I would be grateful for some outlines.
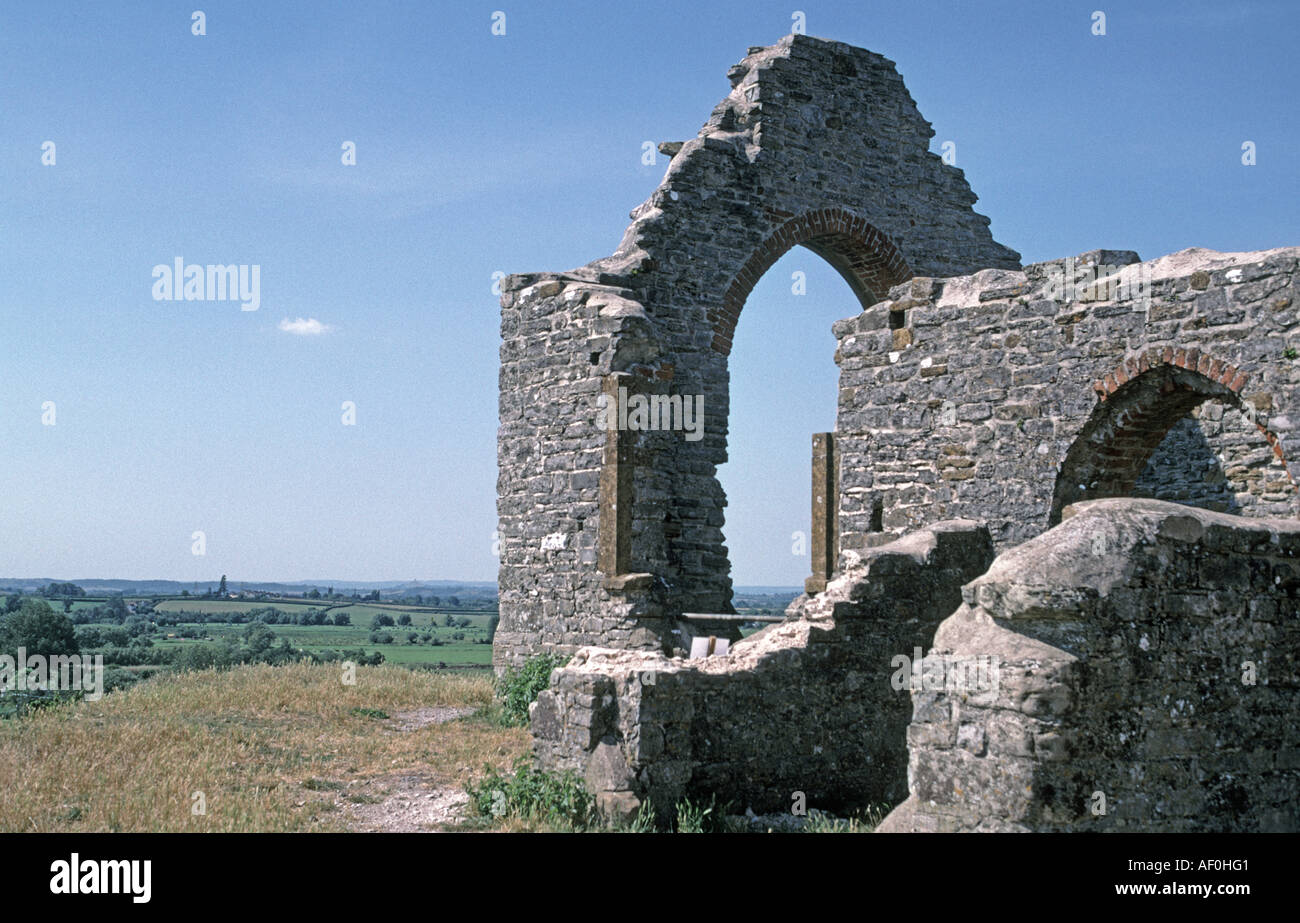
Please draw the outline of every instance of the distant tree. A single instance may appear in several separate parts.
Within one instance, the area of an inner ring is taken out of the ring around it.
[[[73,600],[70,598],[64,598],[63,603],[63,609],[65,614],[71,612],[73,605]]]
[[[8,597],[6,601],[5,612],[14,612],[19,608],[23,600],[22,596],[19,591]]]
[[[419,633],[412,631],[407,634],[407,640],[409,644],[416,644],[419,638]]]
[[[394,626],[394,621],[390,615],[383,613],[379,613],[374,615],[371,621],[371,629],[377,629],[383,627]]]
[[[351,618],[349,613],[342,611],[335,613],[333,617],[333,624],[337,626],[346,626],[351,624]]]
[[[45,656],[78,654],[80,649],[72,621],[65,614],[57,613],[43,600],[25,599],[17,609],[6,613],[0,620],[0,653],[16,656],[18,648],[24,648],[29,655],[39,654]]]
[[[402,613],[397,620],[397,624],[403,626],[408,626],[413,622],[409,613]]]
[[[185,646],[175,660],[178,670],[196,670],[232,666],[239,658],[239,651],[228,641],[217,643],[210,643]]]
[[[219,586],[217,592],[219,596],[227,596],[227,577],[223,574],[220,579]]]
[[[434,595],[428,596],[428,602],[430,606],[435,607],[441,605],[441,597]]]
[[[253,621],[248,624],[242,634],[243,641],[255,655],[264,653],[273,645],[276,639],[276,632],[263,622],[259,621]]]
[[[128,613],[126,603],[121,594],[116,594],[107,600],[109,617],[120,623],[125,619]]]
[[[499,622],[499,615],[494,614],[489,620],[487,632],[487,639],[489,643],[493,641]]]
[[[188,597],[190,596],[190,592],[188,589],[184,589],[181,593],[182,598],[183,597]]]
[[[461,605],[460,601],[458,597],[453,595],[448,597],[447,604],[452,607],[458,607]]]
[[[317,599],[321,598],[321,594],[318,588],[313,587],[311,591],[306,594],[308,598]]]
[[[279,624],[290,624],[293,619],[290,614],[272,607],[263,607],[249,610],[247,614],[250,621],[258,620],[270,625]]]
[[[380,593],[379,589],[375,589],[369,594],[368,598],[375,601],[380,601]]]
[[[456,620],[456,624],[458,627],[465,628],[469,627],[473,623],[469,617],[461,617]]]

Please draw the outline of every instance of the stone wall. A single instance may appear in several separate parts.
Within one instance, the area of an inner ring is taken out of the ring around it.
[[[971,523],[944,523],[850,558],[844,572],[816,597],[803,597],[790,607],[789,618],[733,645],[726,655],[688,661],[655,653],[583,648],[566,668],[556,670],[531,711],[531,725],[538,764],[547,769],[571,769],[583,774],[602,808],[615,816],[634,812],[646,798],[666,815],[683,796],[761,812],[791,811],[797,792],[812,806],[843,811],[900,801],[906,794],[906,728],[911,713],[897,658],[917,658],[929,646],[936,626],[961,603],[961,586],[989,567],[993,548],[986,530]]]
[[[1101,251],[1020,268],[1017,254],[994,242],[962,175],[927,150],[932,135],[890,61],[863,49],[792,35],[771,47],[755,49],[727,75],[733,87],[694,139],[660,145],[671,163],[658,189],[639,207],[615,254],[569,272],[513,275],[503,283],[498,492],[500,622],[493,650],[497,670],[542,650],[574,651],[585,645],[646,651],[679,651],[690,625],[721,635],[727,626],[678,621],[681,613],[730,613],[732,591],[724,537],[726,499],[715,474],[727,457],[728,354],[745,298],[764,271],[792,246],[805,245],[836,266],[863,303],[861,314],[835,324],[841,390],[825,521],[842,556],[948,518],[984,521],[1000,551],[1039,535],[1073,502],[1107,496],[1146,496],[1251,516],[1295,516],[1300,510],[1300,457],[1293,449],[1300,380],[1296,247],[1233,255],[1193,249],[1144,263],[1128,251]],[[624,402],[641,400],[678,410],[638,422]]]
[[[1261,481],[1272,474],[1278,482],[1277,496],[1264,496],[1269,503],[1285,499],[1290,484],[1282,477],[1281,465],[1269,446],[1240,413],[1217,402],[1206,402],[1179,421],[1155,450],[1135,485],[1133,493],[1135,497],[1166,500],[1220,512],[1242,514],[1238,494],[1252,506],[1257,495],[1269,492],[1251,489],[1264,484],[1252,485],[1251,480]],[[1232,466],[1230,476],[1211,441],[1221,444],[1228,436],[1237,441],[1233,454],[1242,451],[1241,464]]]
[[[999,557],[987,573],[963,589],[964,605],[939,627],[928,661],[958,662],[995,656],[1000,662],[996,689],[971,692],[958,688],[914,691],[914,717],[908,730],[910,797],[885,820],[881,831],[1300,831],[1300,616],[1300,524],[1293,520],[1246,519],[1148,500],[1099,500],[1071,507],[1063,524]]]
[[[841,549],[870,543],[872,506],[883,506],[883,529],[901,533],[941,518],[962,517],[987,522],[1000,550],[1033,537],[1055,522],[1063,505],[1082,499],[1143,494],[1269,517],[1297,515],[1297,453],[1292,450],[1300,392],[1297,247],[1235,255],[1195,249],[1141,264],[1133,253],[1114,251],[949,279],[916,278],[891,290],[888,299],[835,326],[841,375],[837,441],[841,452]]]
[[[660,146],[671,161],[662,183],[640,207],[614,255],[569,272],[512,275],[503,282],[498,495],[501,621],[493,651],[497,669],[544,648],[571,651],[586,643],[652,649],[664,643],[671,617],[683,611],[730,612],[731,584],[723,533],[725,502],[715,471],[727,459],[728,353],[744,300],[764,271],[789,248],[803,244],[835,265],[866,308],[911,275],[946,276],[988,267],[1018,268],[1018,254],[994,242],[964,175],[928,150],[933,131],[917,110],[892,62],[882,56],[840,43],[794,34],[767,48],[756,48],[727,74],[732,87],[694,139]],[[597,399],[624,390],[702,401],[704,424],[698,440],[679,430],[600,429]]]
[[[627,606],[605,589],[597,566],[600,517],[600,481],[608,435],[597,426],[597,398],[602,392],[602,367],[608,371],[613,342],[646,323],[645,312],[621,287],[566,283],[552,278],[531,281],[511,276],[503,293],[498,450],[499,627],[494,640],[494,664],[499,667],[548,648],[570,651],[582,644],[643,645]]]

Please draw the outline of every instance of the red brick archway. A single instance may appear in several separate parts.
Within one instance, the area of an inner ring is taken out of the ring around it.
[[[713,348],[724,355],[729,354],[736,325],[743,305],[760,278],[781,256],[797,245],[805,246],[831,264],[846,280],[865,308],[883,298],[890,287],[911,278],[912,272],[903,256],[888,237],[864,219],[840,208],[822,208],[794,216],[768,208],[769,216],[776,220],[787,219],[751,256],[726,290],[721,308],[710,312],[708,319],[713,326]]]
[[[1056,480],[1049,524],[1059,524],[1063,507],[1081,500],[1131,495],[1145,464],[1172,427],[1201,403],[1215,399],[1243,411],[1252,420],[1277,457],[1286,463],[1280,439],[1264,425],[1254,404],[1243,400],[1242,393],[1250,376],[1233,365],[1195,349],[1168,347],[1152,349],[1128,358],[1092,386],[1100,401],[1067,453]]]

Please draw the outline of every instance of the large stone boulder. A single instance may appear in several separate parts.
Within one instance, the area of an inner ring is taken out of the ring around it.
[[[883,823],[880,831],[1294,831],[1300,828],[1300,733],[1294,718],[1300,705],[1300,521],[1244,518],[1157,501],[1106,499],[1067,507],[1062,525],[998,557],[987,573],[963,588],[964,604],[940,626],[927,659],[950,665],[994,657],[999,665],[991,689],[957,685],[913,691],[914,714],[908,731],[910,796]]]

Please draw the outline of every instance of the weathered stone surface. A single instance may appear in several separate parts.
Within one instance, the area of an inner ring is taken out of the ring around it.
[[[1271,307],[1278,293],[1296,290],[1300,247],[1231,255],[1197,248],[1143,263],[1129,252],[1101,251],[1025,267],[1023,271],[992,270],[927,283],[931,293],[918,295],[915,279],[857,317],[835,324],[841,373],[837,439],[841,461],[841,549],[862,547],[871,541],[873,504],[883,509],[883,527],[897,533],[949,516],[987,521],[1000,550],[1027,540],[1056,522],[1061,508],[1073,501],[1108,496],[1146,496],[1251,516],[1295,516],[1300,510],[1292,419],[1300,392],[1300,362],[1291,360],[1300,341],[1295,312]],[[889,317],[901,313],[914,333],[909,347],[899,351],[888,327]],[[1189,281],[1199,271],[1208,281],[1198,292]]]
[[[1063,524],[999,557],[985,574],[963,588],[964,604],[938,628],[929,657],[998,659],[997,692],[973,696],[959,690],[913,693],[914,717],[908,730],[910,797],[885,820],[881,831],[1300,831],[1300,733],[1294,721],[1300,697],[1300,521],[1247,519],[1150,500],[1108,499],[1068,508]]]
[[[718,799],[759,813],[790,811],[799,792],[811,806],[843,810],[902,800],[906,790],[906,728],[910,713],[907,691],[894,680],[911,675],[896,659],[911,658],[929,645],[936,625],[961,602],[961,585],[985,570],[993,556],[988,532],[974,523],[951,522],[857,555],[823,593],[795,601],[786,620],[734,644],[727,655],[692,661],[656,653],[582,648],[569,666],[554,673],[550,689],[542,693],[532,715],[535,754],[541,767],[581,771],[599,798],[626,791],[668,813],[682,796]],[[573,717],[594,701],[589,730]]]

